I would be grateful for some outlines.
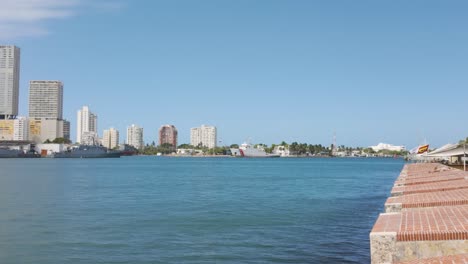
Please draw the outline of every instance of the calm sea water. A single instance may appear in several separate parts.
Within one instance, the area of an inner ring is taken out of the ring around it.
[[[30,159],[0,160],[0,263],[44,264],[65,263],[366,263],[370,262],[368,235],[404,162],[392,159],[259,159],[128,157],[119,159],[88,160],[84,159]]]

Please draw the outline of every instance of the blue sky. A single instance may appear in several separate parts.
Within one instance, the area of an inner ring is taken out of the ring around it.
[[[383,142],[414,147],[425,139],[434,146],[456,141],[468,135],[467,109],[468,85],[468,1],[399,0],[395,1],[305,0],[173,0],[169,1],[145,0],[130,1],[56,0],[0,0],[7,7],[0,10],[0,43],[18,45],[21,49],[20,115],[27,115],[28,80],[62,80],[64,84],[64,116],[72,122],[72,137],[75,138],[76,112],[82,105],[88,105],[99,117],[99,131],[113,126],[120,130],[123,141],[127,126],[134,123],[144,127],[145,142],[157,141],[157,129],[164,124],[173,124],[179,129],[179,143],[189,143],[189,128],[204,124],[218,126],[218,138],[225,144],[240,143],[249,137],[255,143],[273,143],[285,140],[329,145],[336,130],[338,145],[367,146]]]

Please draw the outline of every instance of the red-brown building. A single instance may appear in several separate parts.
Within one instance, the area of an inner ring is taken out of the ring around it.
[[[175,149],[177,146],[177,141],[178,133],[176,127],[173,125],[163,125],[159,130],[159,145],[166,144],[164,143],[171,144]]]

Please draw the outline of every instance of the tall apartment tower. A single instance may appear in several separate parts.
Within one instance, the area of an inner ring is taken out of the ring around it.
[[[212,126],[208,126],[202,125],[201,127],[191,128],[191,139],[190,144],[193,146],[203,146],[209,148],[214,148],[218,145],[216,144],[217,140],[217,131],[216,127]]]
[[[29,118],[45,118],[61,120],[63,119],[63,83],[59,81],[30,81],[29,102]]]
[[[171,144],[175,149],[177,146],[177,142],[178,132],[175,126],[173,125],[163,125],[159,130],[159,145],[166,144]]]
[[[76,142],[83,144],[95,144],[98,138],[97,127],[97,116],[89,110],[88,106],[84,106],[77,112],[77,138]]]
[[[133,124],[127,128],[127,144],[136,148],[137,149],[142,149],[144,145],[143,138],[143,128],[140,127],[136,125]]]
[[[113,149],[119,145],[119,131],[113,128],[111,128],[107,130],[104,130],[103,134],[102,145],[105,147],[109,149]]]
[[[30,130],[29,139],[36,142],[40,143],[48,140],[51,141],[57,138],[64,138],[63,103],[63,83],[55,80],[36,80],[30,81],[29,98],[29,108]]]
[[[12,119],[18,115],[19,86],[20,64],[20,50],[18,47],[10,45],[11,46],[0,46],[0,119]]]

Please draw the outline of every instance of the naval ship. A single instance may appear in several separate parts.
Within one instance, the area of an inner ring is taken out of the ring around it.
[[[80,145],[77,147],[73,147],[68,150],[63,152],[54,153],[49,157],[56,158],[120,158],[122,152],[110,150],[102,146],[86,145]]]

